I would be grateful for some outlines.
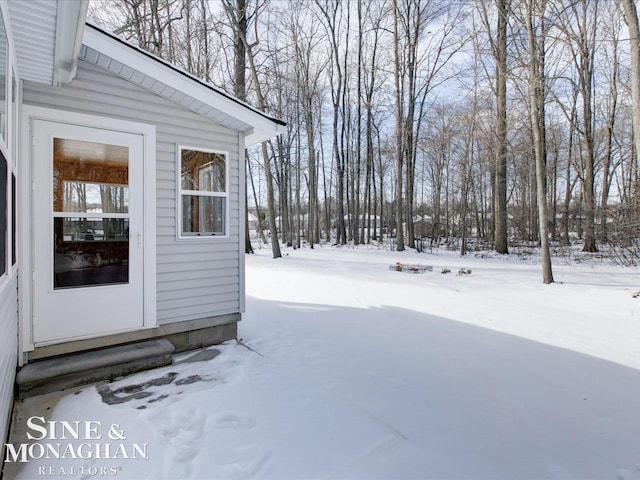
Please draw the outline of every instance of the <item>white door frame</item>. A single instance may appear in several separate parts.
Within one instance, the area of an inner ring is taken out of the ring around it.
[[[156,134],[154,125],[145,124],[117,119],[34,106],[24,105],[21,122],[21,158],[20,167],[19,229],[22,246],[19,250],[19,261],[21,274],[19,280],[19,309],[20,327],[19,331],[21,354],[35,349],[33,337],[34,277],[34,259],[35,251],[33,238],[34,232],[33,174],[34,170],[34,160],[32,156],[33,141],[32,120],[42,120],[86,127],[114,130],[143,136],[144,163],[143,170],[143,247],[144,251],[143,268],[143,309],[144,313],[143,328],[152,328],[156,326],[156,187],[155,183],[156,171]]]

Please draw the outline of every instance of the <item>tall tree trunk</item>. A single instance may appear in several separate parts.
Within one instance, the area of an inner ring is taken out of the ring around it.
[[[354,203],[354,244],[364,243],[364,216],[360,206],[361,190],[360,192],[361,182],[362,144],[362,76],[363,27],[362,1],[358,0],[357,5],[358,27],[358,49],[357,74],[357,120],[356,118],[357,126],[356,159]],[[364,204],[366,202],[366,196],[362,196]]]
[[[600,214],[601,236],[603,242],[608,242],[608,232],[607,228],[608,218],[608,199],[611,185],[610,180],[610,175],[613,153],[613,142],[615,122],[617,114],[618,90],[617,86],[618,78],[618,40],[616,36],[613,42],[613,55],[614,61],[611,67],[611,74],[610,81],[611,85],[608,118],[606,129],[605,149],[602,170],[602,176],[601,199],[600,204],[601,210]]]
[[[592,93],[591,80],[589,80],[588,85],[584,92],[583,99],[583,106],[584,128],[586,163],[585,167],[584,190],[585,226],[585,241],[583,251],[593,253],[598,251],[595,235],[595,163],[594,141],[592,126],[592,106],[591,99]]]
[[[256,191],[255,184],[253,176],[253,171],[249,157],[245,155],[246,158],[247,170],[249,174],[249,178],[252,189],[253,196],[255,201],[256,212],[258,233],[263,243],[267,243],[266,239],[264,235],[264,229],[262,221],[262,215],[259,203],[259,199]]]
[[[583,139],[583,170],[582,174],[583,184],[584,230],[585,234],[583,252],[597,252],[595,225],[595,153],[594,114],[593,110],[596,38],[599,2],[595,0],[577,0],[565,5],[554,5],[558,10],[559,21],[556,25],[564,35],[568,44],[577,76],[579,91],[582,98],[582,116],[580,128]]]
[[[545,141],[544,94],[546,87],[544,56],[545,29],[543,13],[540,14],[540,26],[534,26],[534,0],[527,0],[526,28],[528,36],[529,62],[529,70],[528,74],[531,122],[533,138],[533,149],[535,160],[537,198],[538,210],[538,224],[540,237],[543,275],[543,283],[548,284],[554,281],[552,270],[549,241],[546,188]],[[538,7],[543,12],[547,0],[543,0]],[[542,33],[538,34],[538,27]]]
[[[402,195],[403,191],[403,150],[404,141],[403,124],[403,97],[401,85],[402,79],[402,73],[400,69],[400,56],[398,11],[397,0],[393,0],[392,5],[393,14],[394,54],[394,74],[395,96],[395,129],[396,149],[395,153],[396,159],[396,194],[395,205],[396,247],[397,251],[405,251],[405,245],[402,225],[403,221]]]
[[[346,229],[344,214],[344,192],[345,162],[344,139],[345,131],[344,92],[346,72],[343,71],[340,59],[340,50],[338,44],[338,12],[341,7],[341,2],[334,0],[323,5],[320,1],[316,0],[316,4],[320,10],[326,22],[326,26],[331,46],[332,62],[337,78],[330,74],[330,81],[332,89],[333,117],[333,149],[332,153],[335,160],[337,175],[337,222],[336,243],[341,244],[347,244]],[[343,122],[340,126],[340,118],[341,110]],[[345,54],[345,65],[346,63],[346,52]]]
[[[496,56],[496,88],[497,110],[496,126],[497,146],[495,173],[494,243],[496,252],[503,254],[508,254],[507,208],[507,89],[507,20],[509,5],[509,0],[498,0],[497,4],[498,10],[498,18],[497,39],[495,48]]]
[[[224,0],[223,5],[234,30],[234,32],[242,42],[244,46],[244,51],[249,64],[249,68],[254,81],[258,104],[258,108],[262,111],[266,111],[266,103],[263,95],[255,62],[252,50],[248,44],[246,36],[246,28],[244,31],[240,28],[242,12],[235,9],[230,0]],[[277,258],[282,257],[279,242],[277,229],[275,219],[275,198],[273,190],[273,182],[271,164],[267,149],[267,145],[264,141],[262,144],[262,153],[265,171],[267,191],[267,204],[271,237],[272,252],[273,258]],[[242,3],[245,0],[235,0]]]
[[[551,191],[548,196],[551,200],[551,211],[549,216],[550,230],[550,236],[553,241],[557,241],[557,191],[558,173],[559,151],[559,147],[556,140],[554,141],[552,169],[551,174]]]
[[[246,0],[236,0],[234,5],[228,4],[228,9],[227,13],[234,32],[234,37],[233,41],[234,47],[234,95],[239,99],[244,101],[246,98],[246,54],[245,41],[247,30]],[[245,253],[254,253],[250,238],[249,223],[248,193],[245,187],[245,209],[244,213],[245,229]]]
[[[270,158],[267,150],[267,146],[266,142],[262,142],[262,154],[264,163],[267,192],[267,208],[269,224],[269,229],[271,234],[272,258],[279,258],[282,256],[278,237],[278,232],[276,224],[275,198],[274,193]]]
[[[625,19],[629,29],[631,68],[632,118],[634,143],[636,155],[636,159],[640,164],[640,29],[635,0],[622,0],[622,4],[624,9]]]

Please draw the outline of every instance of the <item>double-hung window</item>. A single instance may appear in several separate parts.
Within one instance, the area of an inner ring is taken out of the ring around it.
[[[179,147],[180,185],[179,192],[180,214],[180,238],[193,238],[211,236],[228,236],[228,155],[223,152],[185,147]]]

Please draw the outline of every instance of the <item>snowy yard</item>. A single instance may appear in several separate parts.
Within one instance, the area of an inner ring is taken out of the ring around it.
[[[23,466],[18,478],[31,479],[50,476],[96,478],[106,475],[121,479],[587,479],[640,479],[640,300],[631,296],[640,289],[639,271],[596,263],[554,265],[555,285],[543,286],[539,266],[516,258],[460,258],[457,253],[416,254],[376,250],[324,247],[313,250],[286,250],[284,258],[272,260],[267,249],[247,258],[247,312],[239,327],[243,345],[234,342],[215,348],[222,353],[212,360],[177,365],[132,376],[109,385],[111,392],[136,383],[149,395],[108,406],[94,386],[63,398],[48,412],[41,412],[49,420],[93,420],[104,426],[118,424],[126,434],[125,445],[147,444],[147,459],[92,460],[70,459],[33,461]],[[432,265],[434,271],[418,274],[390,271],[389,266],[398,262]],[[470,269],[471,275],[457,276],[459,268]]]

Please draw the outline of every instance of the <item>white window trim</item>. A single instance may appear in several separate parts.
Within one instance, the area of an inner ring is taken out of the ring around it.
[[[11,263],[12,253],[12,223],[14,220],[12,217],[12,185],[11,178],[14,171],[11,164],[11,158],[4,142],[0,142],[0,150],[5,158],[6,164],[5,197],[6,212],[5,223],[5,245],[4,272],[0,276],[0,291],[2,291],[16,273],[14,267]]]
[[[9,94],[10,126],[10,151],[11,157],[9,160],[8,184],[9,196],[8,200],[15,199],[16,204],[13,209],[16,214],[16,218],[13,218],[13,214],[11,210],[7,213],[11,218],[10,228],[15,230],[15,239],[16,245],[13,245],[13,240],[12,230],[8,230],[8,242],[11,250],[8,253],[10,269],[12,276],[17,274],[20,255],[19,228],[18,223],[19,211],[18,204],[19,200],[18,189],[19,181],[17,161],[19,147],[18,142],[18,136],[20,120],[19,116],[21,100],[21,92],[20,83],[17,77],[15,69],[12,64],[11,71],[11,88]],[[13,251],[15,248],[16,259],[15,264],[11,265]],[[16,192],[13,192],[12,175],[15,176],[16,182],[15,184]],[[8,209],[13,204],[8,201]],[[11,101],[15,98],[15,102]]]
[[[17,148],[14,140],[17,129],[17,118],[14,114],[14,110],[17,110],[19,100],[16,95],[16,104],[12,103],[12,95],[15,81],[17,86],[14,45],[9,18],[9,14],[5,4],[1,4],[0,8],[7,45],[5,70],[4,74],[6,78],[4,90],[5,100],[5,111],[0,121],[4,121],[5,129],[4,136],[0,135],[0,149],[6,160],[6,183],[5,187],[6,199],[5,263],[4,272],[0,277],[0,292],[4,289],[11,279],[17,274],[19,261],[16,256],[16,263],[12,265],[13,242],[12,233],[14,222],[17,222],[17,218],[13,218],[12,207],[13,202],[12,181],[12,175],[16,175],[16,186],[18,181],[16,157]],[[18,237],[16,232],[16,243]]]
[[[176,150],[176,239],[179,241],[210,241],[213,239],[228,239],[230,236],[230,195],[229,190],[230,156],[228,151],[219,150],[203,147],[178,144]],[[225,162],[225,192],[213,192],[203,191],[183,190],[181,178],[182,174],[182,150],[192,150],[216,154],[224,156]],[[224,234],[187,235],[183,234],[182,216],[182,198],[183,194],[190,194],[196,193],[201,196],[207,196],[225,198],[224,227]]]

